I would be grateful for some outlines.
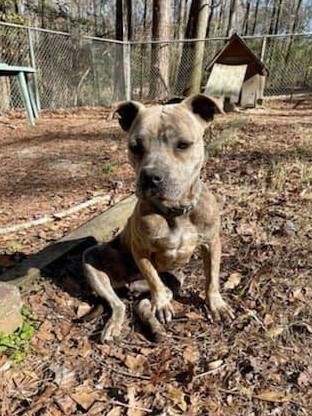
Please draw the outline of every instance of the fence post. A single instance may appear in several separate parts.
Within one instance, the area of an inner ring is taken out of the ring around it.
[[[264,58],[266,50],[267,38],[265,35],[263,38],[261,53],[261,58],[259,59],[263,62],[264,62]]]
[[[33,42],[33,36],[32,29],[28,27],[27,29],[28,33],[29,46],[30,50],[30,59],[31,65],[36,71],[36,64],[34,51]],[[40,100],[39,93],[38,82],[37,71],[33,74],[34,80],[35,99],[38,112],[41,110]]]
[[[130,42],[126,42],[123,46],[124,52],[124,67],[125,87],[125,97],[128,100],[132,99],[131,98],[131,50],[131,46]]]

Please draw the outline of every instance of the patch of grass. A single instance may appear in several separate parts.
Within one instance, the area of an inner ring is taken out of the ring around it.
[[[221,154],[225,151],[234,147],[241,142],[238,137],[238,133],[248,122],[247,117],[234,117],[221,123],[212,124],[210,128],[207,131],[204,138],[205,143],[206,155],[209,156],[215,157]]]
[[[210,156],[215,157],[221,154],[225,151],[231,148],[234,148],[238,143],[239,145],[240,141],[237,136],[236,131],[235,129],[227,129],[222,131],[218,137],[212,141],[208,143],[206,143],[205,149],[207,157],[208,156]]]
[[[102,173],[106,175],[112,174],[115,169],[115,166],[111,164],[108,163],[106,164],[102,167]]]
[[[305,157],[310,158],[312,157],[312,140],[304,139],[304,140],[296,144],[295,149],[298,155]]]
[[[18,363],[22,362],[27,354],[31,351],[30,341],[36,330],[35,317],[33,313],[27,307],[23,306],[21,311],[24,321],[21,328],[20,328],[10,335],[5,335],[2,333],[0,333],[0,354],[6,354],[13,362]]]
[[[12,240],[7,243],[7,250],[13,253],[17,252],[22,251],[23,246],[20,242],[15,240]]]
[[[227,129],[242,129],[248,122],[248,118],[244,116],[238,116],[234,118],[229,120],[224,123],[224,127]]]
[[[298,156],[299,155],[294,154],[294,157],[288,159],[283,162],[281,161],[275,161],[271,163],[267,171],[266,176],[264,173],[265,180],[268,188],[280,191],[288,186],[311,186],[312,182],[312,166],[307,162],[303,163]]]

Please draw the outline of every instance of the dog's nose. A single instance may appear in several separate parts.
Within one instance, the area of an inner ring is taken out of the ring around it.
[[[159,186],[164,180],[165,178],[163,174],[157,170],[153,169],[143,169],[141,172],[141,178],[142,184],[144,188],[155,188]]]

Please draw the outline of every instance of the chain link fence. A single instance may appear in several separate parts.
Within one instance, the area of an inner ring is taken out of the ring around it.
[[[197,64],[196,43],[200,42],[204,56],[201,68],[201,59],[197,66],[201,73],[201,83],[202,87],[207,83],[208,74],[205,69],[219,50],[226,44],[227,38],[210,39],[193,41],[173,40],[166,42],[138,42],[126,43],[34,28],[0,23],[0,62],[15,65],[33,66],[36,70],[36,74],[32,81],[41,108],[55,109],[68,107],[109,105],[116,101],[129,98],[145,101],[152,101],[184,94],[191,70]],[[281,95],[312,91],[312,34],[294,35],[246,37],[245,42],[264,63],[269,71],[265,89],[265,95]],[[3,77],[0,81],[0,110],[23,107],[18,87],[14,79]],[[167,67],[165,80],[158,58],[162,53]]]
[[[32,66],[36,69],[36,74],[31,80],[41,107],[45,109],[53,109],[69,107],[108,105],[125,97],[125,83],[121,81],[123,77],[123,64],[124,60],[123,53],[124,45],[113,41],[81,36],[74,36],[64,33],[4,24],[0,24],[0,63],[5,63],[13,65]],[[14,78],[2,77],[0,81],[0,109],[22,107],[22,100]]]

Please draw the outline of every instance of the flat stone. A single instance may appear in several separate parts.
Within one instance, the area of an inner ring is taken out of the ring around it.
[[[6,335],[10,335],[12,333],[21,326],[23,321],[22,317],[21,312],[22,303],[19,290],[16,287],[0,281],[0,332]]]

